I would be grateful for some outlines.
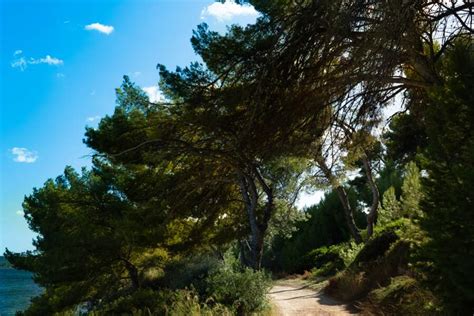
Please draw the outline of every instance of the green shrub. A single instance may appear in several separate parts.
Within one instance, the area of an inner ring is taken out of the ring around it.
[[[394,242],[400,238],[393,230],[387,230],[380,234],[374,238],[370,239],[359,252],[350,266],[352,268],[371,261],[375,260],[380,257],[382,257]]]
[[[349,242],[348,242],[336,245],[329,247],[330,251],[337,252],[338,256],[343,260],[345,266],[349,266],[355,259],[361,250],[364,246],[364,244],[357,244],[353,241]]]
[[[191,290],[181,290],[176,292],[171,305],[168,309],[167,307],[166,315],[173,316],[181,316],[185,315],[194,316],[211,316],[215,315],[230,316],[234,314],[230,309],[226,307],[221,304],[209,304],[210,302],[200,302],[199,297],[195,291]]]
[[[232,310],[218,303],[214,303],[211,298],[206,301],[201,301],[199,295],[194,289],[170,290],[165,290],[155,291],[151,289],[141,289],[127,296],[121,297],[113,302],[99,308],[88,314],[93,315],[147,315],[165,315],[170,316],[193,315],[221,315],[225,316],[233,314]]]
[[[330,279],[328,284],[325,289],[326,293],[345,301],[350,301],[364,297],[372,290],[380,286],[385,286],[390,282],[390,278],[405,273],[407,269],[410,246],[409,242],[402,240],[398,240],[398,237],[392,230],[376,237],[363,247],[351,265],[343,272]]]
[[[166,267],[167,274],[158,284],[161,290],[155,290],[150,288],[142,289],[120,297],[110,303],[98,307],[94,312],[98,315],[108,314],[114,315],[219,315],[248,314],[264,310],[267,305],[266,295],[270,286],[270,277],[262,271],[256,271],[241,267],[238,261],[229,251],[225,256],[225,260],[220,262],[210,256],[198,256],[176,261]]]
[[[207,255],[198,255],[180,259],[169,263],[165,268],[165,276],[160,282],[161,286],[176,290],[177,289],[182,289],[193,286],[198,292],[201,295],[205,294],[206,286],[205,281],[211,272],[218,269],[220,262],[215,256]]]
[[[362,248],[362,244],[357,245],[355,242],[347,242],[336,245],[314,249],[304,256],[302,260],[308,268],[312,268],[311,271],[312,275],[318,277],[325,277],[334,275],[348,266],[354,259]]]
[[[170,302],[173,294],[171,291],[162,291],[158,292],[148,288],[138,290],[129,295],[123,296],[104,306],[99,306],[95,313],[97,315],[101,315],[105,314],[112,315],[127,315],[139,313],[139,311],[149,311],[155,313],[164,313],[166,304]]]
[[[312,270],[312,274],[315,276],[328,276],[333,275],[339,271],[344,269],[345,267],[344,261],[339,254],[339,248],[331,246],[332,247],[323,247],[315,249],[311,251],[305,256],[304,260],[308,261],[310,266],[314,267]]]
[[[267,300],[266,295],[270,287],[271,283],[270,277],[263,271],[255,271],[249,268],[237,269],[233,266],[224,264],[207,279],[208,289],[208,295],[214,298],[217,303],[232,307],[238,314],[247,314],[265,309],[267,306]]]
[[[378,288],[370,292],[366,300],[359,305],[364,314],[383,315],[440,315],[441,313],[439,302],[435,296],[429,291],[421,287],[415,279],[407,276],[399,276],[392,279],[388,286]]]

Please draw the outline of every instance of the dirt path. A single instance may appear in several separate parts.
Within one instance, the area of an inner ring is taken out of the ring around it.
[[[297,280],[287,280],[283,281],[278,281],[273,287],[269,293],[270,300],[275,307],[276,316],[291,316],[296,315],[300,316],[311,315],[333,316],[356,315],[356,313],[351,311],[347,306],[336,301],[328,297],[322,293],[309,288],[308,286]]]

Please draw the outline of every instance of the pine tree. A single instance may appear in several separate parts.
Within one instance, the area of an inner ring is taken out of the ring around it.
[[[382,200],[382,206],[379,212],[378,222],[380,225],[384,225],[388,223],[401,217],[401,206],[399,201],[397,200],[394,187],[392,185],[384,192]]]
[[[420,202],[422,198],[422,190],[421,183],[420,172],[418,168],[414,162],[409,162],[405,167],[405,173],[403,182],[402,187],[402,194],[400,200],[400,204],[403,215],[410,218],[417,217],[421,216]]]
[[[470,314],[474,311],[474,147],[474,44],[472,37],[464,42],[458,42],[443,61],[442,67],[445,84],[431,91],[430,102],[426,115],[427,132],[429,143],[425,154],[428,177],[424,179],[426,192],[422,202],[422,208],[425,213],[422,225],[431,239],[426,252],[433,262],[434,272],[430,274],[438,289],[443,294],[453,313]]]

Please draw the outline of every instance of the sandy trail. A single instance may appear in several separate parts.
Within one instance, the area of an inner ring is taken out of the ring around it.
[[[280,281],[275,284],[269,293],[269,296],[272,303],[276,308],[276,315],[281,316],[291,316],[296,315],[300,316],[311,315],[333,316],[356,315],[356,313],[351,311],[347,306],[328,297],[321,292],[316,291],[295,280],[287,280],[283,281]]]

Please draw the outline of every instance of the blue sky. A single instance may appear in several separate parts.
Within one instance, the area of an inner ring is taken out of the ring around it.
[[[114,89],[120,85],[123,75],[128,75],[139,85],[152,94],[157,92],[158,75],[155,67],[158,62],[172,69],[198,59],[192,50],[189,40],[195,27],[202,22],[207,22],[212,30],[224,31],[228,24],[237,23],[244,24],[254,22],[257,12],[250,6],[243,7],[229,1],[224,4],[201,0],[83,1],[40,1],[0,0],[0,240],[0,253],[7,247],[15,252],[33,249],[31,243],[34,236],[21,214],[23,197],[31,193],[34,187],[40,187],[49,178],[54,178],[62,173],[66,164],[75,167],[88,166],[90,150],[82,142],[86,124],[94,127],[102,116],[112,113],[115,106]]]

